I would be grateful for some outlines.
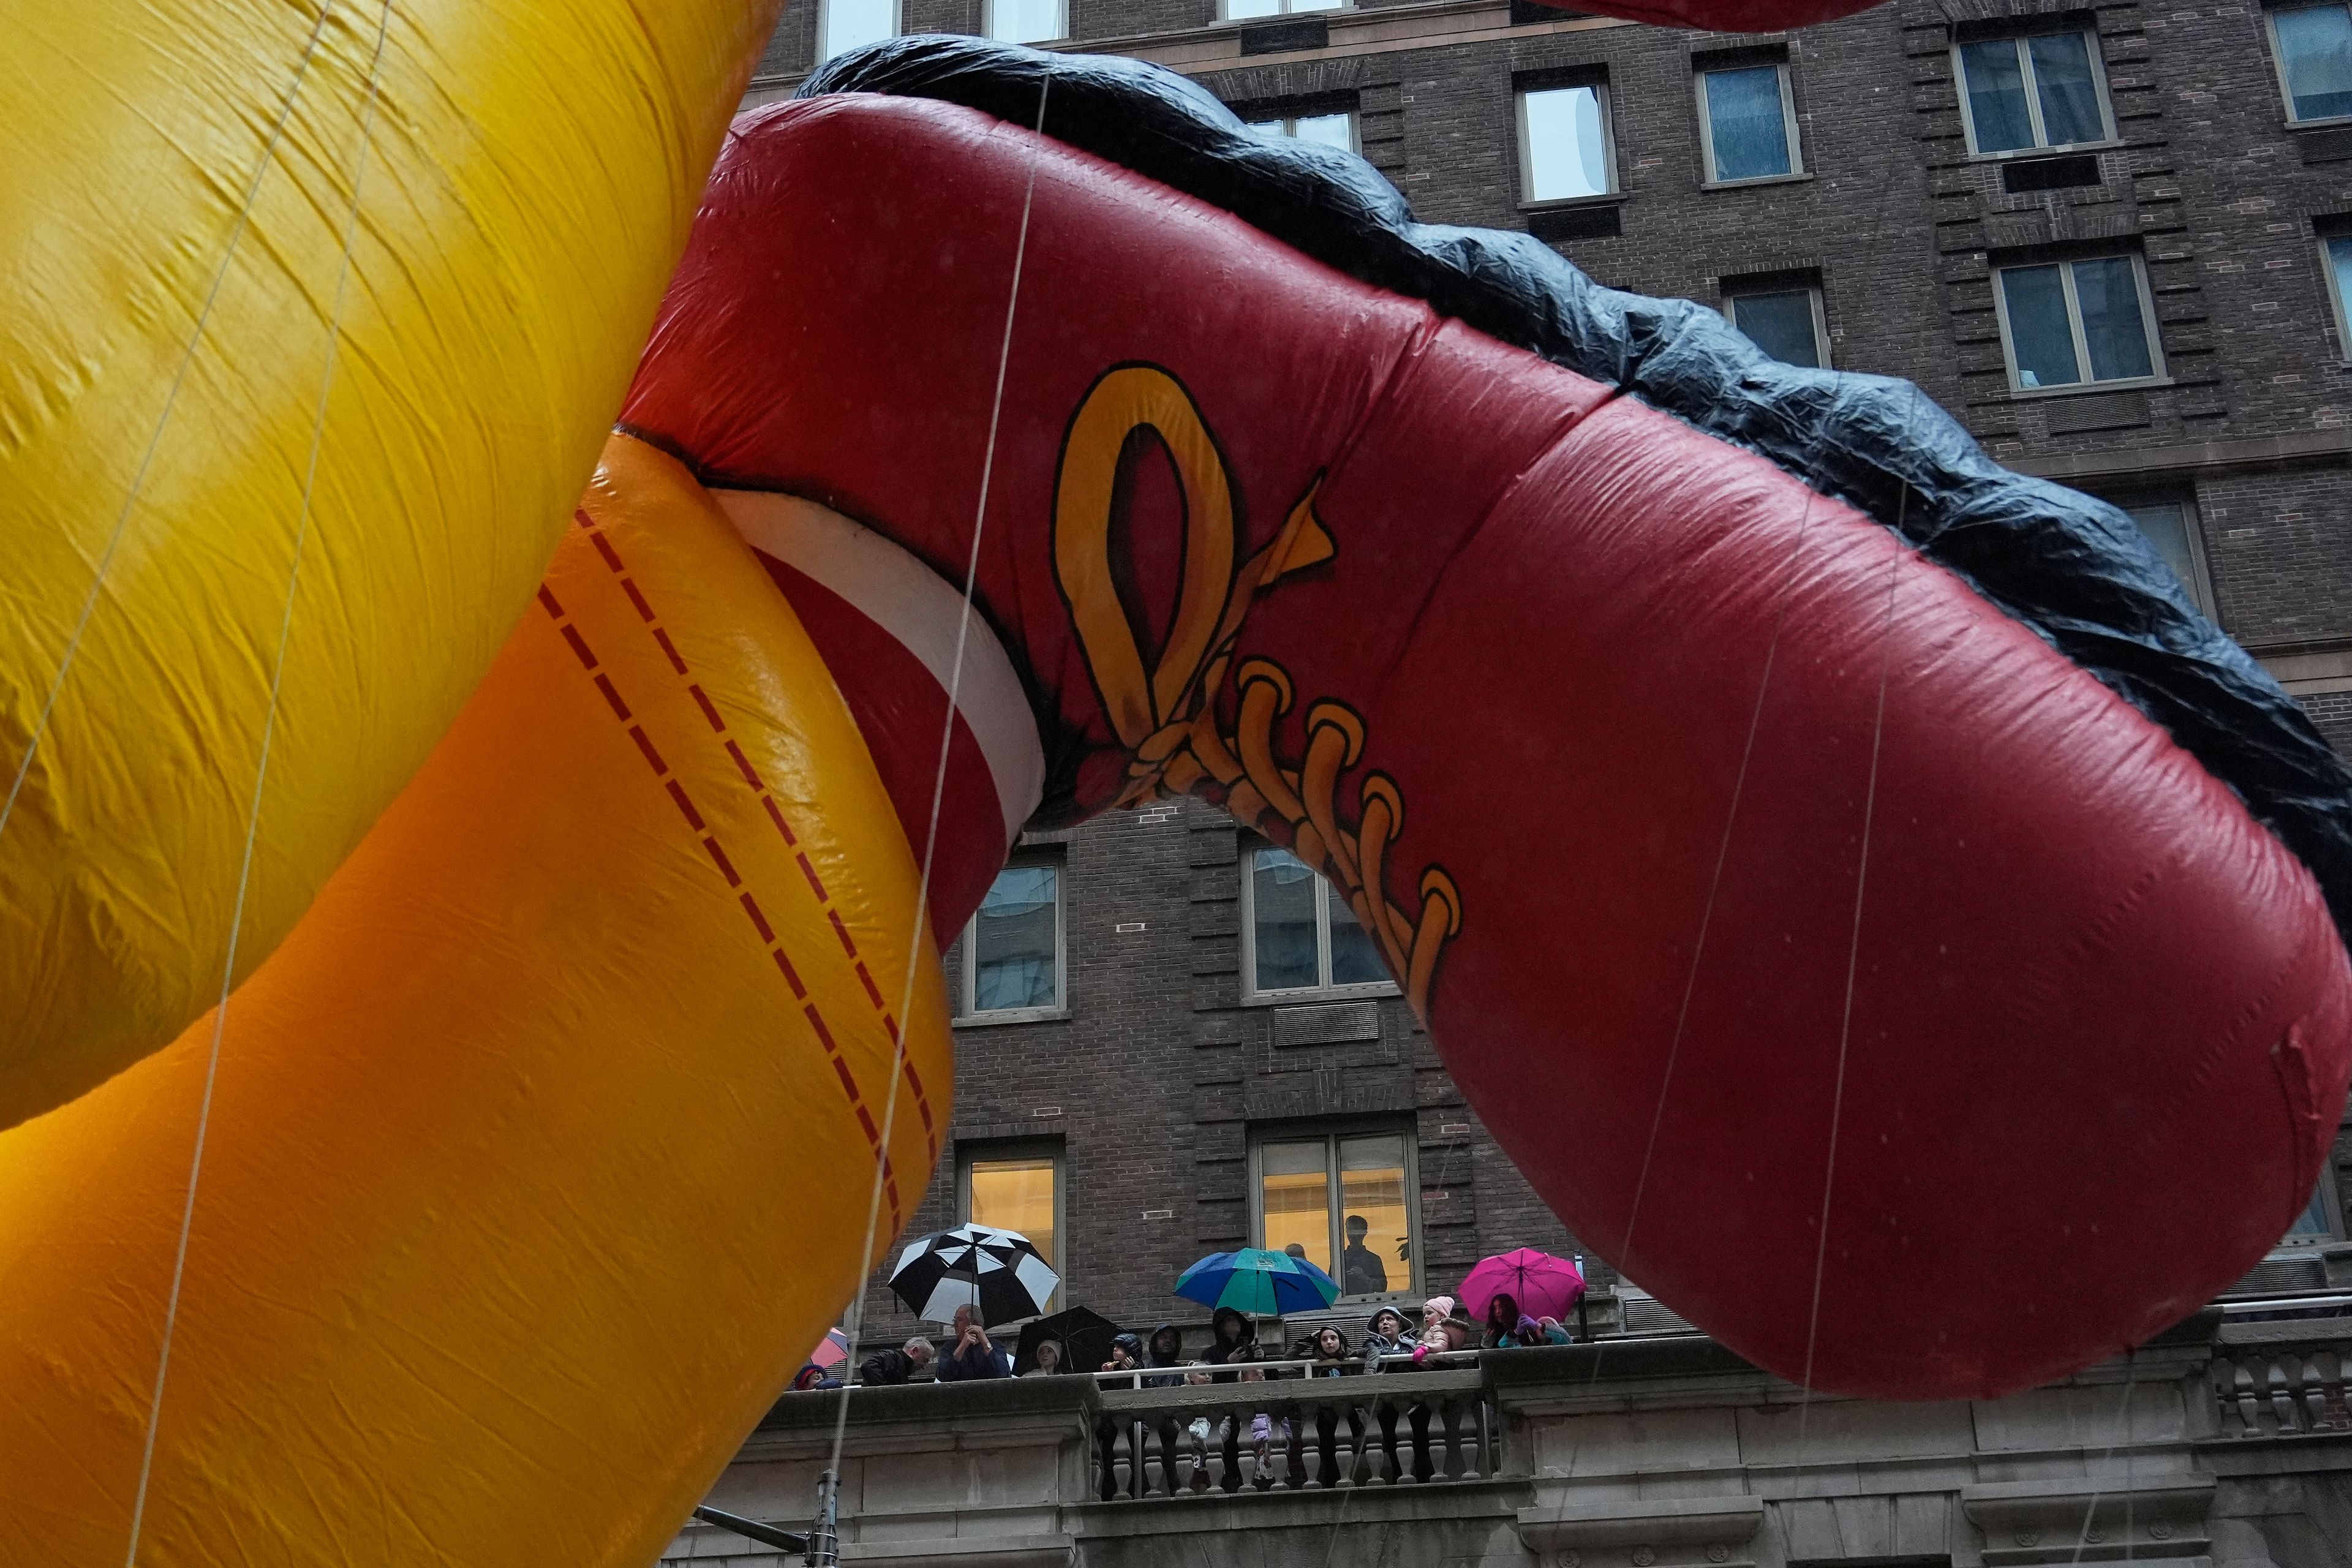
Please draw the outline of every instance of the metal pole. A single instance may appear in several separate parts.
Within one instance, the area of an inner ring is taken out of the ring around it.
[[[693,1510],[693,1517],[725,1529],[755,1542],[790,1552],[806,1552],[809,1539],[705,1505]]]
[[[838,1568],[839,1560],[837,1530],[838,1515],[838,1473],[829,1469],[820,1478],[818,1514],[807,1542],[805,1562],[809,1568]]]

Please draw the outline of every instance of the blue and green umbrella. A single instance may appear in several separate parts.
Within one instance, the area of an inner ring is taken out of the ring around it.
[[[1187,1268],[1177,1282],[1174,1294],[1213,1308],[1228,1308],[1254,1316],[1274,1316],[1329,1307],[1339,1293],[1339,1285],[1328,1273],[1307,1260],[1276,1251],[1254,1248],[1212,1254]]]

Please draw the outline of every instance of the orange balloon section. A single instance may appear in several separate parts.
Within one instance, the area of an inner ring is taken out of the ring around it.
[[[0,1563],[119,1564],[129,1540],[208,1063],[220,1030],[217,1072],[141,1527],[140,1563],[637,1563],[654,1558],[867,1268],[857,1253],[891,1093],[895,1036],[906,1038],[877,1246],[895,1237],[929,1179],[950,1088],[947,1005],[908,846],[848,710],[789,606],[701,487],[667,456],[617,437],[537,599],[454,728],[286,942],[215,1016],[94,1091],[0,1138]]]

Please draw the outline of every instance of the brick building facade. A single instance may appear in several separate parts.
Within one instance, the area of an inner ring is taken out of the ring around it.
[[[1440,0],[1307,10],[1296,0],[1243,0],[1283,14],[1224,21],[1213,0],[823,0],[789,7],[749,101],[784,96],[813,66],[824,28],[963,32],[1059,29],[1052,47],[1135,55],[1190,74],[1250,119],[1343,135],[1432,221],[1533,230],[1606,284],[1710,303],[1814,311],[1816,346],[1836,368],[1904,376],[1963,420],[2000,459],[2133,507],[2229,631],[2273,668],[2338,747],[2352,745],[2352,428],[2341,293],[2352,280],[2352,16],[2343,5],[1898,0],[1845,22],[1765,38],[1678,33],[1492,0]],[[961,1026],[953,1146],[912,1228],[936,1228],[968,1212],[976,1160],[988,1208],[992,1160],[1053,1171],[1055,1249],[1075,1300],[1130,1323],[1200,1314],[1167,1293],[1180,1268],[1205,1252],[1266,1240],[1294,1221],[1308,1142],[1328,1137],[1332,1251],[1339,1246],[1348,1158],[1401,1141],[1410,1258],[1385,1258],[1392,1291],[1447,1289],[1477,1256],[1514,1245],[1577,1249],[1478,1125],[1400,999],[1349,986],[1256,992],[1245,888],[1256,847],[1213,809],[1170,803],[1024,843],[1023,863],[1050,868],[1060,952],[1047,1005]],[[1576,149],[1593,193],[1533,200],[1546,158],[1526,95],[1584,89],[1601,142]],[[1725,138],[1758,132],[1712,106],[1777,76],[1785,106],[1780,172],[1726,180]],[[2331,1172],[2300,1239],[2346,1234]],[[881,1338],[914,1326],[877,1289],[867,1331]]]

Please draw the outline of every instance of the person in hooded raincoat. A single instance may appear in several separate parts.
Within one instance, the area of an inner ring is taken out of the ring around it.
[[[1419,1344],[1419,1337],[1412,1329],[1403,1313],[1392,1306],[1383,1306],[1374,1311],[1368,1321],[1366,1336],[1361,1346],[1367,1373],[1383,1371],[1382,1357],[1410,1353]]]
[[[1211,1365],[1224,1366],[1255,1358],[1256,1340],[1256,1326],[1247,1316],[1230,1307],[1219,1307],[1213,1315],[1212,1344],[1204,1358]],[[1218,1382],[1234,1382],[1233,1373],[1218,1373]]]
[[[1162,1323],[1154,1329],[1144,1343],[1143,1365],[1154,1368],[1175,1368],[1183,1365],[1181,1332],[1173,1323]],[[1183,1380],[1181,1372],[1144,1378],[1143,1386],[1147,1388],[1164,1388],[1181,1386]]]

